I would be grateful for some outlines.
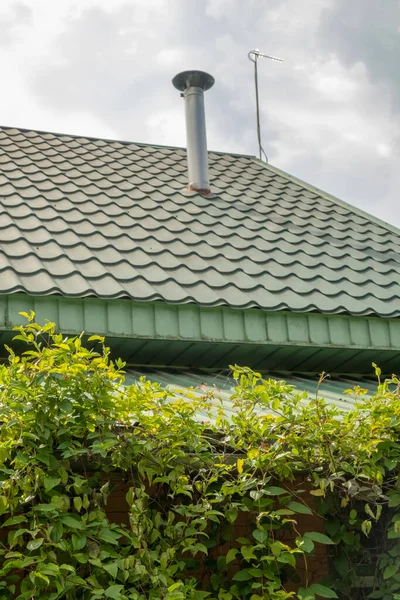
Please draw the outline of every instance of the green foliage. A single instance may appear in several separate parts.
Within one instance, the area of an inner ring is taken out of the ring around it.
[[[400,598],[400,441],[400,398],[397,378],[382,382],[377,367],[378,387],[375,397],[366,401],[362,388],[349,391],[361,399],[358,408],[345,415],[318,397],[311,402],[284,382],[263,379],[249,369],[235,367],[234,414],[231,418],[217,401],[218,393],[201,396],[186,390],[174,395],[146,380],[125,388],[121,361],[112,362],[103,339],[96,335],[88,339],[99,346],[98,352],[84,347],[83,337],[63,338],[50,323],[41,328],[30,314],[26,326],[18,328],[17,339],[27,344],[28,350],[18,357],[10,348],[9,365],[0,365],[0,600],[96,600],[101,599],[128,600],[273,600],[351,597],[350,587],[357,579],[356,567],[365,557],[365,544],[378,530],[382,542],[376,567],[376,586],[371,598]],[[330,552],[335,573],[319,584],[311,581],[308,571],[309,560],[322,543]],[[113,524],[107,516],[110,494],[124,482],[127,490],[124,524]],[[323,531],[301,531],[301,520],[318,515],[325,526]],[[288,582],[299,576],[302,567],[305,571],[299,592],[289,591]]]

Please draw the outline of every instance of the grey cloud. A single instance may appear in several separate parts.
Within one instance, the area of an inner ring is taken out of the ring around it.
[[[30,24],[32,20],[32,9],[28,5],[21,3],[16,3],[13,8],[14,17],[18,24]]]
[[[189,2],[179,5],[187,7],[182,13],[174,11],[175,0],[171,0],[168,14],[160,14],[156,11],[151,15],[150,22],[146,23],[143,31],[141,25],[137,25],[135,4],[127,4],[111,13],[98,8],[84,11],[80,17],[69,21],[52,49],[51,55],[53,59],[44,69],[40,68],[31,76],[31,86],[44,103],[66,110],[91,110],[111,122],[119,131],[124,130],[124,135],[131,133],[135,125],[140,124],[140,119],[134,117],[160,106],[160,93],[166,102],[177,101],[177,95],[173,90],[170,80],[175,72],[168,73],[162,64],[157,64],[155,59],[158,52],[171,45],[171,40],[179,40],[179,46],[184,48],[188,60],[181,68],[187,68],[193,51],[184,44],[191,44],[195,36],[202,36],[201,26],[195,35],[190,31],[192,22],[202,25],[200,3]],[[132,119],[129,124],[128,117]]]
[[[32,11],[30,7],[22,3],[18,3],[11,6],[10,10],[5,15],[0,18],[0,46],[7,46],[16,40],[21,26],[28,25],[31,23],[32,17]]]
[[[180,114],[183,124],[183,107],[178,94],[171,84],[171,80],[177,71],[192,68],[210,69],[217,79],[217,84],[207,98],[211,110],[208,116],[214,127],[209,136],[211,145],[214,139],[222,139],[227,132],[234,129],[237,137],[244,139],[250,127],[251,116],[234,107],[235,94],[230,81],[231,59],[224,65],[224,48],[218,45],[225,32],[216,20],[206,14],[206,5],[196,0],[169,0],[167,12],[153,12],[144,30],[136,26],[136,9],[134,4],[127,4],[111,13],[98,8],[84,11],[79,18],[70,20],[50,51],[51,59],[45,68],[40,67],[29,76],[32,89],[42,102],[61,111],[85,110],[94,113],[113,127],[120,137],[141,141],[146,138],[147,133],[145,123],[151,115],[169,108]],[[169,66],[157,61],[158,54],[173,46],[179,49],[179,58]],[[248,75],[250,67],[243,50],[243,61]],[[185,143],[182,135],[179,141],[175,138],[171,143]],[[148,138],[144,141],[160,141]]]
[[[330,7],[324,12],[319,33],[321,48],[338,55],[348,66],[357,62],[363,62],[367,67],[372,81],[385,82],[391,90],[398,108],[400,108],[400,72],[399,68],[400,46],[400,4],[398,0],[343,0],[335,0]]]

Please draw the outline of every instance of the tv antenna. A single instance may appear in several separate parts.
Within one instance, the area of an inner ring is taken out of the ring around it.
[[[272,60],[278,62],[283,62],[283,59],[273,56],[264,54],[257,49],[249,51],[248,56],[249,60],[254,63],[254,79],[255,85],[256,107],[257,133],[259,149],[259,157],[261,161],[263,155],[268,164],[268,158],[263,148],[262,144],[261,135],[260,118],[259,101],[258,78],[258,60],[260,57]]]

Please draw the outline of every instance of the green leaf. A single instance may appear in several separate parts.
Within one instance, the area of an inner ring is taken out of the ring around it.
[[[235,574],[232,578],[233,581],[247,581],[253,578],[252,577],[252,576],[248,569],[243,569],[235,573]]]
[[[64,515],[60,517],[60,521],[69,528],[74,529],[80,530],[84,527],[81,521],[76,517],[72,515]]]
[[[263,571],[259,568],[251,568],[250,567],[249,572],[253,578],[258,578],[262,577],[263,573]]]
[[[268,533],[263,529],[255,529],[252,533],[253,537],[260,543],[264,543],[268,538]]]
[[[98,567],[103,568],[103,564],[101,560],[97,558],[91,558],[93,559],[89,559],[90,564],[91,564]],[[86,555],[85,556],[86,558]]]
[[[173,584],[168,587],[168,592],[172,592],[179,588],[183,586],[183,582],[179,581]]]
[[[118,565],[115,563],[109,563],[111,564],[107,564],[103,565],[104,570],[105,570],[110,574],[113,579],[116,579],[118,572]]]
[[[56,504],[52,503],[47,503],[49,504],[39,504],[33,507],[35,511],[40,512],[51,512],[57,510],[58,510],[58,506]]]
[[[386,580],[390,578],[398,572],[398,568],[400,568],[396,565],[391,565],[386,567],[383,574],[383,578]]]
[[[282,543],[279,541],[275,541],[270,544],[270,548],[274,556],[278,556],[281,554],[282,550]]]
[[[320,596],[324,598],[332,598],[337,599],[338,597],[335,591],[323,585],[319,584],[312,584],[308,589],[308,591],[311,591],[318,596]]]
[[[16,461],[23,462],[21,463],[27,464],[29,461],[29,457],[28,457],[20,451],[19,450],[16,454]]]
[[[63,563],[65,564],[61,564],[59,568],[62,570],[68,571],[74,573],[75,571],[74,567],[73,567],[70,565]]]
[[[296,560],[294,554],[293,554],[289,552],[283,552],[277,557],[277,561],[284,564],[288,564],[294,568],[296,567]]]
[[[28,542],[27,547],[28,550],[31,551],[37,550],[43,543],[45,538],[41,537]]]
[[[396,460],[386,459],[385,459],[384,463],[386,467],[389,471],[394,469],[397,465],[398,464]]]
[[[54,576],[59,574],[59,568],[56,564],[48,563],[43,566],[40,566],[40,572],[44,573],[46,575]]]
[[[251,490],[250,493],[250,497],[254,500],[256,501],[260,499],[264,494],[263,490]]]
[[[56,521],[52,526],[50,534],[50,538],[53,542],[58,543],[62,537],[63,533],[63,526],[61,522],[60,521]]]
[[[236,556],[238,552],[238,549],[234,548],[231,548],[228,552],[226,556],[226,564],[228,564],[234,560],[235,560]]]
[[[44,480],[44,486],[46,493],[55,487],[57,487],[61,482],[61,478],[45,477]]]
[[[203,600],[209,596],[212,593],[203,591],[197,590],[194,592],[193,600]]]
[[[250,561],[251,559],[255,559],[257,558],[255,554],[254,553],[254,548],[251,546],[247,546],[247,545],[241,547],[241,552],[243,556],[246,561]]]
[[[375,515],[372,510],[370,506],[367,503],[365,506],[365,511],[368,515],[374,519],[375,519]]]
[[[265,495],[278,496],[276,495],[288,494],[288,491],[280,487],[276,486],[271,486],[264,488]]]
[[[83,503],[81,497],[77,496],[78,497],[74,497],[73,501],[74,507],[78,513],[79,512],[80,512],[82,508]]]
[[[225,516],[229,523],[233,523],[236,521],[238,514],[238,508],[234,506],[232,506],[232,507],[225,511]]]
[[[400,506],[400,494],[398,493],[394,493],[389,496],[389,500],[388,505],[389,508],[395,508],[399,506]]]
[[[104,337],[97,335],[93,335],[89,337],[87,341],[89,342],[92,341],[97,341],[101,343],[104,343],[105,339]]]
[[[74,554],[74,556],[78,562],[82,563],[80,564],[85,564],[87,563],[89,558],[87,554],[78,552]]]
[[[129,489],[126,495],[126,501],[129,506],[131,506],[133,503],[133,488],[129,488]]]
[[[12,539],[13,543],[12,545],[15,545],[15,543],[13,542],[17,541],[17,537],[18,538],[29,532],[29,530],[24,528],[20,528],[16,530],[11,530],[8,536],[9,540]]]
[[[86,536],[73,533],[71,537],[72,546],[74,551],[80,550],[86,546],[87,540]]]
[[[30,577],[35,584],[36,584],[36,579],[40,579],[44,581],[45,581],[46,584],[49,585],[50,581],[48,577],[39,571],[31,571],[30,576]]]
[[[111,544],[118,545],[121,534],[111,530],[112,529],[105,528],[100,531],[100,532],[98,537],[102,540]]]
[[[183,587],[183,583],[182,581],[178,581],[169,586],[168,590],[169,592],[173,592],[179,588]]]
[[[236,539],[236,542],[242,545],[247,545],[251,544],[250,540],[248,538],[242,537],[240,537]]]
[[[124,585],[112,585],[106,589],[104,593],[107,598],[111,598],[115,600],[120,600],[121,596],[121,590],[123,590]]]
[[[13,525],[25,522],[29,521],[28,520],[25,516],[21,515],[17,515],[17,516],[12,517],[5,521],[5,523],[1,526],[4,527],[9,527]]]
[[[361,529],[364,534],[368,537],[369,534],[372,528],[372,524],[370,520],[364,520],[361,525]]]
[[[19,558],[23,558],[23,554],[20,552],[8,552],[5,556],[6,559]]]
[[[298,538],[296,539],[296,543],[300,550],[301,550],[307,553],[311,553],[314,549],[314,544],[312,540],[312,539],[306,537],[306,534],[304,537]]]
[[[320,544],[332,545],[334,542],[327,536],[321,533],[317,532],[305,532],[304,537],[308,538],[315,542],[322,543]]]
[[[51,462],[49,450],[48,449],[44,449],[42,448],[37,452],[36,457],[39,461],[43,462],[46,466],[50,467],[50,462]]]
[[[287,508],[294,511],[295,513],[311,515],[313,514],[310,508],[304,504],[294,501],[292,501],[287,504]]]
[[[308,588],[307,590],[301,587],[298,591],[297,594],[299,600],[315,600],[315,596],[313,592],[311,592]]]
[[[8,507],[8,501],[5,495],[0,495],[0,515],[4,514]]]
[[[60,403],[60,410],[66,413],[70,413],[72,411],[73,405],[67,398]]]
[[[280,516],[290,516],[296,514],[291,510],[286,508],[284,509],[279,509],[275,511],[274,512],[275,515]]]

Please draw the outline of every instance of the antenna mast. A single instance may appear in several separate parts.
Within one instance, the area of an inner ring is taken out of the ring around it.
[[[283,59],[273,56],[267,55],[261,52],[257,49],[249,51],[248,55],[248,59],[254,63],[254,79],[255,85],[256,107],[257,133],[259,149],[259,157],[261,161],[263,154],[267,163],[268,163],[268,158],[263,148],[261,138],[260,116],[259,103],[258,78],[258,58],[260,57],[269,59],[275,61],[279,62],[283,62]]]

